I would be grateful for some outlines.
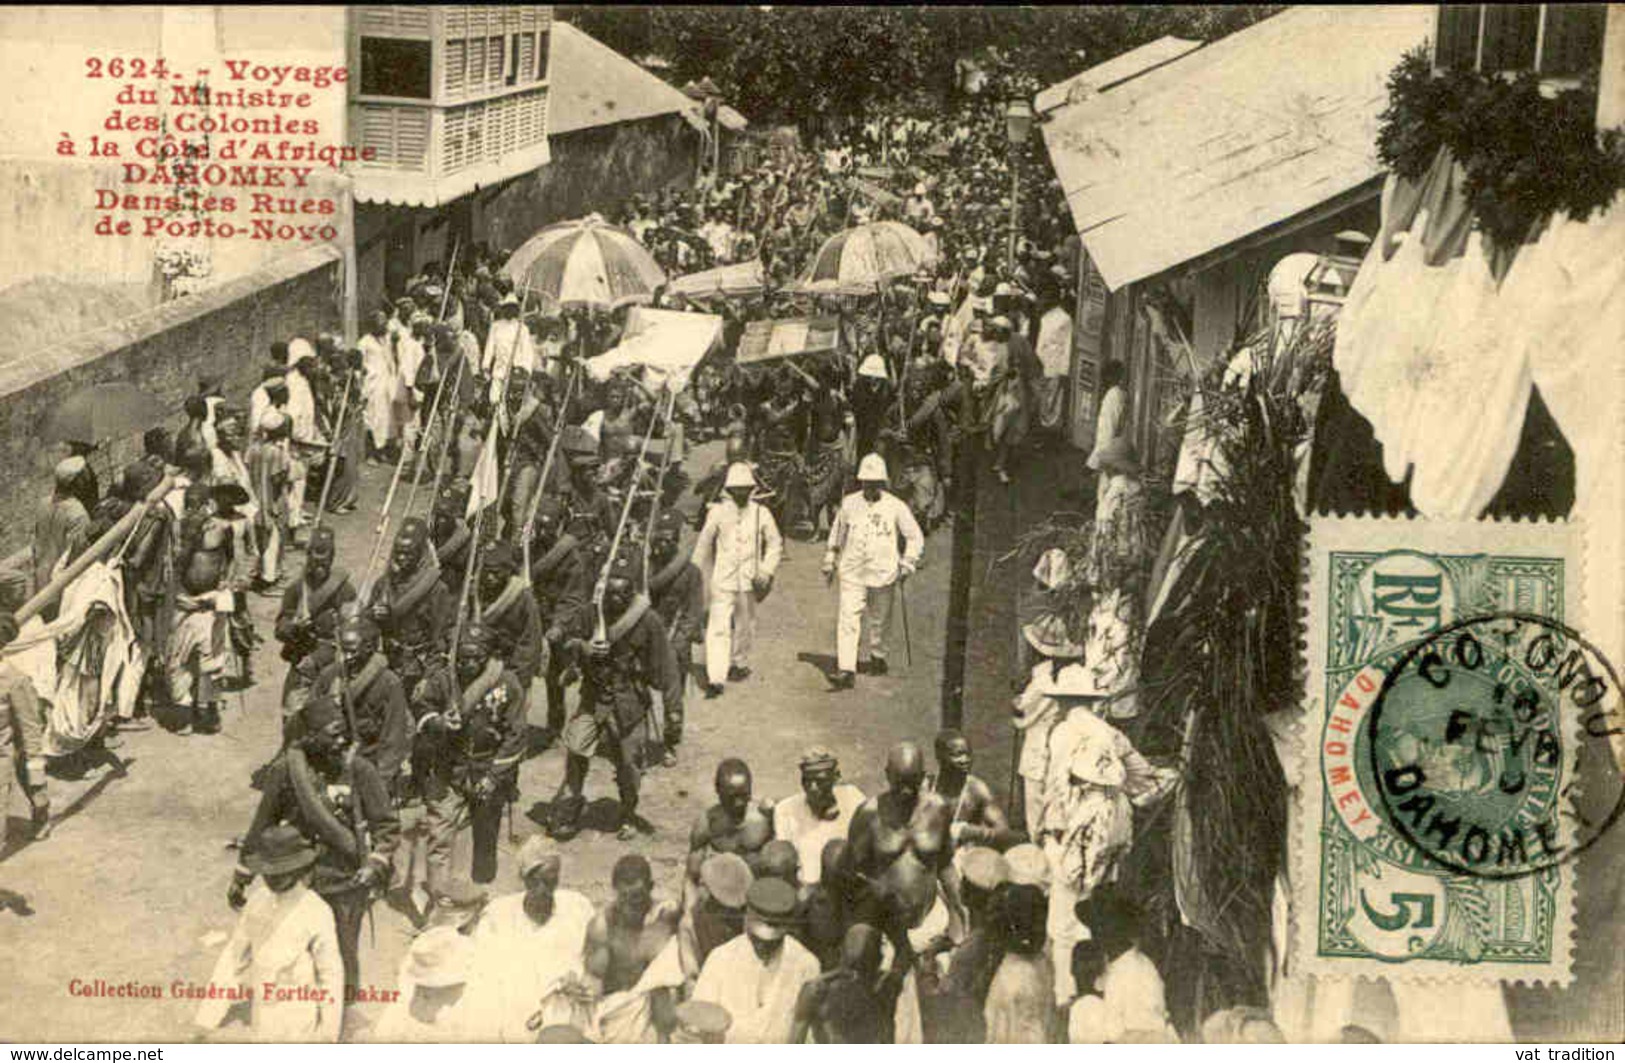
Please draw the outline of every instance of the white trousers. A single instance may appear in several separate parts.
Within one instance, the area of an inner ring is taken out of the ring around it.
[[[309,463],[294,457],[290,462],[289,509],[290,513],[289,525],[292,530],[303,527],[306,523],[303,511],[309,473]]]
[[[730,666],[745,667],[753,639],[756,620],[756,600],[752,590],[734,591],[713,587],[710,599],[705,641],[707,678],[712,685],[725,682]]]
[[[839,583],[837,627],[837,668],[841,671],[855,671],[857,663],[875,657],[883,658],[895,594],[896,582],[882,587],[868,587],[859,582],[842,579]]]

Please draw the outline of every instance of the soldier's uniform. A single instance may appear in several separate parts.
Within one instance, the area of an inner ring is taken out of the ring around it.
[[[432,531],[435,556],[441,569],[442,577],[454,599],[460,596],[473,539],[473,532],[465,516],[469,491],[467,481],[455,481],[443,490],[434,507]]]
[[[523,689],[527,691],[541,664],[544,631],[535,598],[523,577],[517,574],[520,561],[506,543],[495,543],[485,549],[481,564],[481,619],[493,634],[493,653],[504,660],[515,673]]]
[[[585,802],[582,794],[591,758],[598,754],[614,762],[620,801],[621,836],[624,841],[634,835],[640,783],[641,732],[656,693],[665,705],[679,704],[683,695],[682,680],[662,619],[645,596],[631,593],[635,565],[622,555],[606,591],[602,654],[594,655],[589,645],[596,635],[596,610],[590,607],[576,613],[573,644],[582,674],[581,698],[565,729],[566,775],[554,802],[550,831],[561,839],[575,835]]]
[[[532,539],[531,586],[541,619],[547,630],[548,651],[544,673],[547,702],[547,729],[553,736],[562,732],[564,725],[564,676],[565,665],[564,640],[574,614],[588,603],[582,588],[588,588],[581,542],[568,529],[563,529],[564,507],[555,496],[546,496],[539,505]]]
[[[367,657],[354,663],[332,659],[316,677],[313,688],[318,696],[331,697],[354,713],[356,752],[372,763],[392,795],[398,793],[401,774],[412,747],[413,720],[405,689],[383,653],[377,650],[377,630],[370,620],[359,617],[346,622],[342,648],[348,653],[358,644]],[[357,643],[350,642],[360,631]]]
[[[496,871],[496,849],[503,805],[516,794],[518,766],[526,744],[524,697],[517,676],[490,652],[493,634],[478,622],[469,625],[460,638],[456,668],[443,666],[432,672],[413,700],[419,735],[413,754],[414,773],[425,802],[429,888],[435,892],[446,879],[457,832],[465,821],[473,826],[472,879],[479,884],[493,881]],[[472,666],[479,671],[463,679]]]
[[[313,531],[306,552],[306,567],[302,576],[283,592],[281,606],[274,627],[275,636],[282,644],[282,658],[291,665],[284,682],[283,705],[285,714],[290,712],[300,693],[333,658],[333,645],[341,612],[358,598],[347,572],[334,565],[335,544],[332,530],[324,526]]]
[[[367,608],[383,632],[385,651],[391,666],[410,696],[444,651],[457,604],[445,583],[439,567],[427,553],[427,529],[419,518],[408,518],[402,525],[391,553],[390,569],[378,583]]]
[[[371,762],[363,757],[310,757],[298,745],[281,753],[255,775],[263,794],[240,851],[253,851],[262,832],[278,823],[290,823],[320,851],[310,885],[332,908],[348,986],[359,985],[358,943],[361,923],[371,899],[371,889],[356,877],[368,864],[376,865],[373,874],[385,883],[399,838],[399,822],[386,786]],[[342,715],[332,699],[319,698],[306,707],[306,722],[313,731],[320,731]],[[254,876],[240,863],[234,875],[234,890],[240,892]]]
[[[649,593],[654,607],[664,622],[681,680],[685,683],[693,668],[693,644],[704,639],[706,600],[703,575],[687,554],[679,549],[683,519],[677,511],[665,510],[657,517],[652,556],[656,566],[649,579]],[[664,705],[664,738],[667,751],[673,751],[681,740],[683,724],[683,704],[679,702]],[[674,544],[670,555],[662,562],[660,548],[663,540]]]

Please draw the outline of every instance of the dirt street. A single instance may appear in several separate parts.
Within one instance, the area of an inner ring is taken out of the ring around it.
[[[224,899],[236,855],[228,846],[248,825],[258,794],[249,787],[249,773],[277,750],[280,727],[278,699],[284,666],[269,635],[277,601],[251,595],[258,628],[268,637],[254,659],[256,686],[230,699],[222,734],[200,737],[154,729],[117,736],[111,743],[125,770],[96,769],[80,780],[51,780],[56,826],[51,838],[0,855],[0,955],[8,960],[0,988],[0,1039],[15,1041],[172,1041],[192,1038],[195,1003],[175,994],[180,985],[205,982],[235,917]],[[817,743],[837,751],[846,779],[871,794],[879,787],[885,749],[905,737],[929,743],[937,727],[948,578],[948,527],[928,540],[923,570],[906,586],[913,664],[905,663],[900,618],[894,618],[890,677],[860,677],[856,692],[830,694],[822,670],[832,668],[836,594],[819,577],[822,543],[789,542],[774,592],[761,607],[752,676],[709,702],[690,681],[686,733],[677,768],[652,770],[645,778],[641,813],[656,829],[627,847],[603,830],[612,823],[613,774],[606,762],[596,762],[588,782],[587,830],[564,847],[563,884],[604,902],[613,861],[630,848],[649,857],[665,896],[675,896],[690,825],[711,800],[714,766],[727,755],[743,756],[755,772],[757,795],[777,798],[795,792],[799,751]],[[495,894],[520,888],[511,855],[538,825],[562,775],[562,753],[555,748],[524,763],[510,837],[505,824]],[[392,988],[412,929],[404,914],[380,902],[362,933],[362,982]],[[361,510],[330,519],[339,536],[340,560],[359,582],[390,470],[368,467]],[[94,984],[98,978],[114,988],[130,982],[153,987],[154,997],[76,995],[76,982]],[[361,1037],[380,1004],[353,1008],[345,1038]],[[688,466],[698,476],[720,457],[720,444],[697,447]],[[404,844],[396,873],[409,866]],[[303,558],[295,553],[289,568],[296,575]]]

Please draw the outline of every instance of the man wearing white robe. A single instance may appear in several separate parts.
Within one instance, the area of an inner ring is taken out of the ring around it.
[[[727,1044],[788,1044],[794,1024],[796,1002],[803,986],[817,978],[821,972],[819,961],[800,943],[787,935],[785,927],[797,910],[796,889],[779,879],[765,878],[753,882],[747,895],[746,932],[714,949],[707,958],[694,988],[693,999],[719,1004],[733,1018],[727,1033]]]
[[[393,443],[397,435],[396,414],[396,401],[401,387],[394,354],[388,336],[388,318],[381,312],[375,312],[371,321],[369,334],[362,337],[358,344],[362,357],[363,378],[362,382],[363,420],[370,437],[370,448],[375,456]]]
[[[504,297],[498,307],[488,335],[480,363],[481,371],[491,379],[490,401],[496,402],[501,394],[504,382],[511,367],[523,368],[529,375],[538,369],[535,345],[528,328],[520,318],[520,301],[511,293]]]
[[[586,1026],[591,1013],[580,995],[570,992],[585,979],[586,933],[596,911],[590,900],[576,891],[558,888],[562,860],[543,834],[530,836],[519,850],[518,867],[526,890],[494,899],[486,909],[472,937],[476,948],[472,978],[483,1018],[493,1022],[492,1032],[504,1043],[535,1043],[534,1029],[555,1025]],[[540,1013],[537,1023],[529,1021]]]

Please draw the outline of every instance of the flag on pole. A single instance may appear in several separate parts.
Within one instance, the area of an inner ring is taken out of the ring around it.
[[[498,473],[497,449],[498,427],[497,419],[493,417],[487,437],[475,465],[471,479],[471,487],[465,517],[471,517],[496,500],[500,490],[500,479]]]

